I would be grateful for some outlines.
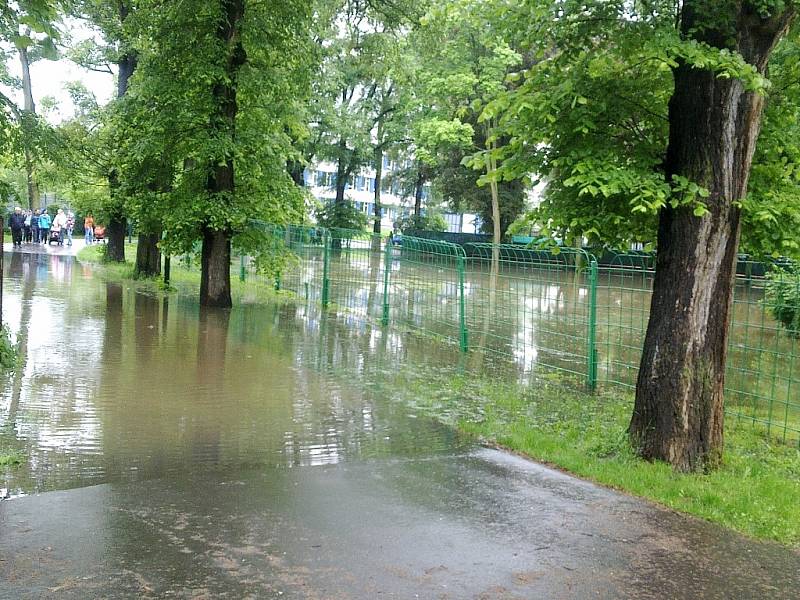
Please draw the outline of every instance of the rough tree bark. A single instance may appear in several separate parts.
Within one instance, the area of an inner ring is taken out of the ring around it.
[[[125,262],[125,237],[127,233],[127,221],[124,211],[122,198],[114,199],[119,187],[118,174],[115,169],[108,176],[113,205],[107,229],[107,244],[106,259],[115,262]],[[133,51],[122,53],[117,60],[118,74],[118,80],[117,99],[124,97],[129,87],[129,81],[138,63],[138,57]],[[126,2],[120,2],[118,6],[118,13],[120,24],[124,24],[130,13],[130,8]]]
[[[37,114],[32,92],[32,82],[30,74],[30,62],[26,47],[19,47],[18,50],[21,64],[24,105],[25,116]],[[33,156],[27,144],[24,150],[24,162],[26,173],[28,200],[28,207],[31,211],[40,207],[40,194],[38,184],[36,180],[34,161]]]
[[[220,23],[217,33],[227,51],[226,80],[215,85],[213,92],[217,113],[214,120],[228,137],[235,139],[235,123],[238,110],[237,97],[237,85],[239,72],[247,59],[241,36],[241,29],[245,8],[244,0],[222,0],[224,18]],[[202,260],[200,304],[206,307],[232,307],[230,273],[232,231],[228,227],[217,228],[204,227],[202,234]],[[235,195],[235,168],[233,155],[228,154],[224,159],[210,166],[211,174],[207,179],[206,190],[219,202],[231,202]]]
[[[669,106],[670,135],[665,165],[668,181],[678,174],[707,188],[711,193],[707,201],[708,215],[695,217],[691,206],[663,209],[659,217],[657,265],[649,320],[637,384],[635,406],[630,425],[631,440],[644,458],[665,460],[682,472],[713,468],[721,460],[723,445],[723,395],[724,373],[740,226],[740,211],[736,202],[745,196],[753,153],[759,131],[764,97],[746,90],[741,80],[718,78],[714,72],[681,64],[674,71],[675,88]],[[686,0],[680,24],[684,35],[718,48],[735,50],[764,74],[770,54],[795,17],[795,9],[787,9],[763,19],[747,0],[728,3],[735,31],[718,29],[726,19],[717,14],[713,23],[700,22],[700,14],[710,15],[710,0]]]
[[[138,277],[155,277],[161,275],[161,251],[159,245],[162,235],[162,225],[159,216],[149,215],[146,210],[138,225],[138,239],[135,272]],[[173,174],[168,158],[161,156],[150,164],[151,179],[147,187],[148,191],[156,195],[168,193],[172,190],[172,182]]]
[[[161,231],[154,231],[152,232],[139,232],[138,239],[135,271],[136,277],[154,277],[161,274],[161,253],[158,244],[161,238]]]
[[[119,197],[119,176],[117,170],[112,168],[107,177],[109,184],[109,191],[111,198],[110,209],[112,210],[105,233],[107,244],[106,242],[105,256],[106,260],[113,262],[125,262],[124,246],[125,236],[127,232],[127,222],[125,216],[120,213],[122,201]]]
[[[421,166],[418,165],[417,176],[415,182],[414,207],[414,215],[417,219],[417,223],[421,217],[422,204],[424,185],[425,181],[423,172]]]

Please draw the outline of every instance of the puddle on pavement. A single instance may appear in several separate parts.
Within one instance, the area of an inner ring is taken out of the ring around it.
[[[401,360],[408,349],[391,333],[309,312],[301,305],[247,305],[228,311],[201,312],[190,294],[160,298],[127,285],[105,282],[71,257],[13,253],[6,255],[4,319],[19,340],[23,366],[16,374],[6,375],[0,400],[0,447],[20,449],[29,459],[21,466],[0,472],[0,498],[115,481],[136,481],[183,473],[332,464],[353,459],[420,456],[464,451],[470,445],[450,429],[427,418],[418,418],[387,394],[353,382],[353,375],[376,363]]]

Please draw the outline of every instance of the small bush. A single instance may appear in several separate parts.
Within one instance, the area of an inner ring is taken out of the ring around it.
[[[394,226],[404,233],[408,231],[420,230],[429,231],[447,231],[447,223],[442,215],[438,213],[432,212],[427,214],[419,216],[411,214],[404,215],[395,220]]]
[[[766,288],[765,301],[773,317],[784,326],[791,337],[800,337],[800,275],[781,271],[769,275]]]
[[[361,230],[366,227],[368,220],[367,215],[356,208],[352,201],[347,200],[343,203],[329,202],[315,211],[315,216],[318,224],[323,227],[330,229],[350,229]]]
[[[0,449],[0,467],[11,466],[15,466],[21,464],[23,461],[23,456],[20,452],[16,451],[9,451]]]
[[[2,327],[0,330],[0,367],[4,369],[10,369],[17,365],[17,352],[15,346],[11,341],[10,334],[6,327]]]

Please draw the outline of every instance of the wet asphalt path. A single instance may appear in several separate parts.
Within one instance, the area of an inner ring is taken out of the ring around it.
[[[498,451],[481,449],[467,455],[401,460],[377,460],[333,466],[251,471],[232,478],[213,474],[137,484],[109,484],[18,499],[0,504],[1,598],[509,598],[796,598],[800,583],[800,556],[783,548],[749,541],[706,523],[680,516]]]

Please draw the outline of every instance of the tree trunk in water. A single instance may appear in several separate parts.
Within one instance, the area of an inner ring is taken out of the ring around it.
[[[125,262],[125,239],[127,231],[127,221],[125,217],[120,215],[116,215],[111,217],[106,230],[107,245],[106,250],[106,260],[114,262]]]
[[[490,180],[490,187],[493,229],[493,244],[491,270],[492,282],[492,290],[496,290],[497,280],[499,269],[500,251],[499,246],[502,234],[499,201],[499,196],[498,183],[492,176],[497,170],[497,165],[496,158],[493,153],[496,148],[496,142],[492,141],[488,141],[487,144],[489,152],[486,155],[486,170]],[[487,140],[493,139],[491,135],[492,125],[490,120],[487,124]]]
[[[631,440],[644,458],[665,460],[682,472],[715,467],[721,459],[723,447],[723,386],[740,224],[740,211],[735,202],[745,197],[753,153],[758,135],[764,98],[746,90],[741,80],[721,78],[711,71],[680,65],[674,71],[675,88],[669,106],[670,135],[665,166],[668,181],[676,174],[707,188],[711,196],[705,199],[709,213],[702,217],[694,216],[692,205],[662,209],[659,219],[657,264],[650,315],[636,390],[635,406],[630,425]],[[762,74],[776,42],[784,35],[795,14],[791,9],[765,20],[740,3],[731,3],[732,20],[719,18],[718,22],[737,23],[734,48]],[[684,35],[721,48],[732,36],[698,21],[698,14],[708,13],[709,3],[697,0],[684,3],[681,25]]]
[[[232,307],[230,275],[231,251],[231,242],[229,237],[225,232],[217,230],[206,230],[203,235],[202,248],[202,264],[200,298],[200,304],[204,307]]]
[[[135,273],[137,277],[154,277],[161,274],[161,254],[158,245],[161,238],[161,232],[153,233],[139,233],[138,240]]]
[[[124,211],[124,200],[118,196],[119,185],[119,174],[116,169],[112,169],[108,176],[110,193],[112,201],[111,210],[112,214],[106,230],[107,243],[106,254],[106,259],[113,262],[125,262],[125,238],[127,231],[127,218]],[[117,62],[118,70],[118,82],[117,97],[122,98],[127,92],[130,78],[137,65],[137,58],[135,54],[130,52],[124,52],[119,57]],[[125,1],[119,3],[118,8],[119,23],[124,24],[129,14],[129,8]]]
[[[241,28],[245,12],[244,0],[222,0],[225,17],[218,30],[218,36],[224,47],[229,48],[226,66],[227,80],[215,86],[213,92],[220,129],[223,136],[228,137],[232,146],[235,139],[238,108],[237,93],[238,76],[241,68],[248,60],[242,40]],[[202,232],[202,263],[200,301],[201,307],[232,307],[230,273],[232,232],[226,227],[216,229],[204,228]],[[210,165],[211,172],[206,183],[206,190],[219,202],[232,202],[236,197],[235,174],[235,160],[232,151],[226,151],[225,155]]]

